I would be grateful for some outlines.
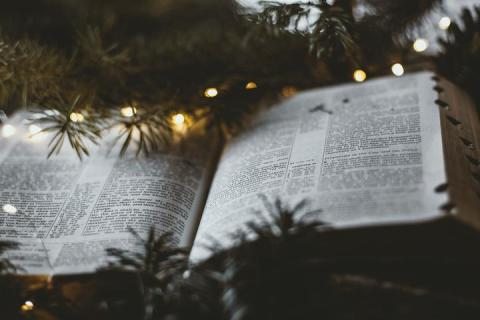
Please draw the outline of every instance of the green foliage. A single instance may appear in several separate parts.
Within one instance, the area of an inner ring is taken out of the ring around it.
[[[263,315],[263,311],[273,307],[275,301],[267,302],[261,296],[280,284],[277,277],[285,276],[274,271],[279,261],[285,261],[300,268],[310,264],[310,260],[305,260],[297,250],[300,242],[305,243],[327,226],[317,220],[305,220],[316,212],[305,212],[306,201],[301,202],[293,208],[289,208],[280,201],[270,202],[266,197],[261,196],[266,208],[255,213],[256,220],[246,224],[246,230],[231,235],[237,241],[235,247],[227,249],[217,245],[213,250],[213,259],[198,265],[189,266],[183,250],[174,249],[170,246],[168,233],[156,237],[153,230],[149,232],[148,241],[141,240],[144,245],[144,255],[124,250],[108,249],[109,254],[117,260],[109,268],[137,271],[142,277],[146,296],[145,310],[153,319],[246,319],[251,316]],[[269,305],[258,305],[262,301]],[[253,279],[262,280],[255,284]],[[257,275],[251,279],[252,272]],[[134,233],[138,239],[142,238]],[[248,310],[247,305],[253,308]]]
[[[113,142],[115,144],[123,139],[122,146],[120,150],[120,155],[123,156],[131,144],[137,144],[137,157],[142,152],[146,155],[159,150],[170,143],[173,132],[170,122],[169,113],[160,109],[152,108],[145,108],[135,107],[133,103],[128,107],[135,111],[134,112],[133,116],[125,119],[121,115],[117,116],[117,121],[120,125],[120,131]]]
[[[110,279],[101,286],[92,286],[92,280],[83,275],[76,278],[71,286],[63,286],[61,276],[51,288],[43,286],[23,295],[18,290],[18,280],[5,282],[0,278],[2,314],[11,319],[21,319],[18,309],[27,297],[35,302],[35,310],[23,318],[56,319],[169,320],[311,319],[322,315],[329,319],[384,319],[451,319],[456,317],[475,320],[480,312],[478,258],[471,255],[480,237],[467,237],[473,247],[462,254],[456,242],[445,247],[434,240],[439,256],[424,252],[425,248],[395,251],[396,244],[384,233],[385,238],[374,237],[359,246],[354,242],[356,232],[334,231],[327,225],[313,218],[319,216],[314,212],[309,212],[305,201],[291,208],[278,200],[271,202],[263,197],[265,208],[258,211],[244,231],[232,234],[236,245],[228,248],[217,246],[209,259],[198,264],[190,264],[184,250],[174,247],[168,234],[156,234],[152,228],[145,239],[132,230],[144,251],[115,249],[107,250],[114,260],[109,267],[90,277],[97,283]],[[382,239],[391,250],[380,255],[371,239]],[[140,280],[140,289],[132,284],[131,280]],[[445,244],[451,243],[452,238],[446,237]],[[92,297],[82,301],[82,294]],[[423,237],[422,231],[412,232]]]
[[[339,238],[329,239],[332,235],[331,228],[314,217],[318,217],[318,211],[309,211],[304,200],[291,209],[279,200],[272,202],[262,196],[265,208],[256,212],[244,229],[231,235],[236,245],[226,248],[214,243],[211,258],[198,264],[188,265],[185,258],[177,259],[177,253],[166,240],[168,236],[155,237],[150,234],[145,244],[145,253],[141,255],[126,251],[111,251],[119,260],[115,268],[138,270],[143,279],[154,279],[147,283],[151,294],[144,304],[145,319],[210,319],[237,319],[310,319],[322,314],[329,319],[378,318],[401,318],[425,319],[435,314],[437,319],[448,319],[457,314],[470,318],[480,312],[480,302],[477,298],[469,299],[463,294],[458,294],[458,280],[479,284],[480,279],[475,271],[477,264],[473,263],[473,274],[464,278],[458,273],[459,279],[453,281],[456,293],[452,295],[439,288],[439,284],[446,283],[443,272],[452,276],[452,270],[467,270],[461,259],[448,257],[444,251],[442,258],[431,261],[426,256],[394,256],[370,255],[348,248],[353,242],[345,242],[346,247],[338,246]],[[420,272],[417,283],[410,282],[410,276]],[[437,279],[433,286],[427,283],[430,277]],[[432,273],[432,265],[436,271]]]
[[[349,80],[354,67],[388,62],[371,58],[370,51],[379,43],[390,43],[392,35],[421,20],[422,16],[438,4],[439,0],[377,2],[372,0],[357,1],[339,0],[331,4],[324,0],[283,4],[265,0],[259,12],[243,7],[234,0],[157,0],[127,1],[19,0],[9,1],[0,14],[1,41],[0,60],[0,102],[14,108],[25,106],[59,111],[57,115],[45,117],[41,122],[49,122],[48,131],[54,134],[49,155],[56,154],[67,140],[80,157],[88,155],[87,140],[99,142],[104,131],[121,126],[118,142],[122,143],[121,153],[132,145],[140,153],[148,153],[171,143],[171,114],[181,110],[200,120],[205,118],[209,128],[216,128],[228,135],[237,132],[263,103],[277,98],[284,86],[305,88]],[[375,9],[370,14],[355,20],[353,13],[355,7],[366,3]],[[137,115],[130,120],[118,116],[120,108],[136,105]],[[215,87],[220,91],[217,97],[209,99],[202,94],[207,87]],[[71,123],[69,111],[84,114],[84,123]],[[258,89],[246,90],[245,86],[250,80],[258,84]],[[388,50],[395,51],[402,48],[391,44]],[[394,18],[402,22],[395,25]]]
[[[69,61],[55,50],[45,47],[34,41],[26,40],[9,41],[5,37],[0,43],[0,104],[5,105],[13,104],[21,107],[25,107],[34,104],[42,104],[50,105],[52,102],[50,94],[61,90],[58,80],[64,78],[69,71],[71,66]]]
[[[157,236],[154,228],[152,227],[149,232],[147,238],[143,239],[134,229],[130,229],[130,231],[144,248],[143,253],[139,254],[127,250],[119,249],[107,249],[108,254],[115,259],[109,267],[114,269],[118,268],[136,271],[140,273],[146,281],[145,284],[150,287],[154,284],[162,284],[166,285],[174,274],[186,269],[187,263],[186,251],[183,249],[176,248],[171,245],[171,234],[165,233]]]
[[[77,110],[79,102],[83,97],[77,96],[67,109],[62,108],[45,110],[34,110],[36,117],[30,121],[42,125],[43,128],[40,133],[54,132],[54,134],[49,144],[50,150],[47,157],[51,157],[54,154],[59,154],[65,140],[67,139],[71,147],[77,154],[80,159],[85,155],[89,155],[87,140],[96,145],[98,140],[101,136],[102,124],[99,117],[91,107]]]
[[[380,30],[389,31],[394,36],[401,36],[407,29],[420,23],[429,12],[441,6],[443,0],[414,0],[394,1],[372,0],[363,0],[364,4],[375,11],[365,18],[375,25]]]
[[[460,22],[453,22],[449,27],[446,39],[439,39],[441,47],[441,54],[436,58],[436,62],[439,72],[447,78],[465,89],[473,98],[479,107],[480,105],[480,93],[477,86],[480,80],[480,7],[477,7],[472,11],[465,9],[462,13]]]
[[[108,254],[116,260],[107,269],[132,270],[139,273],[142,281],[144,301],[144,320],[153,319],[154,315],[159,312],[155,308],[157,304],[162,303],[169,285],[173,279],[187,269],[187,254],[186,250],[176,248],[171,245],[171,235],[167,233],[157,236],[154,228],[152,227],[149,232],[147,239],[143,239],[134,229],[129,230],[137,239],[144,248],[143,253],[139,254],[128,250],[116,249],[107,249]]]

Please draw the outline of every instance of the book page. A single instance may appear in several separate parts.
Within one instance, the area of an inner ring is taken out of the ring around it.
[[[58,274],[92,272],[106,264],[105,248],[142,249],[129,231],[130,227],[143,236],[154,226],[161,232],[171,232],[174,245],[191,246],[204,204],[210,180],[216,146],[204,136],[178,150],[171,150],[137,158],[133,150],[122,158],[118,157],[118,150],[113,150],[109,155],[105,142],[100,148],[92,146],[93,155],[81,162],[67,144],[58,156],[47,159],[49,137],[29,137],[23,115],[18,115],[11,124],[16,128],[15,135],[0,138],[0,239],[17,241],[22,244],[19,250],[7,252],[11,260],[30,274]]]
[[[335,228],[353,227],[376,224],[417,222],[437,217],[441,214],[439,207],[447,201],[447,195],[434,192],[435,187],[446,182],[446,176],[443,155],[439,110],[434,102],[436,98],[430,73],[418,73],[397,78],[393,77],[370,80],[362,84],[345,85],[302,93],[261,115],[250,129],[227,144],[220,161],[209,195],[192,253],[193,260],[208,256],[208,251],[203,248],[212,237],[226,246],[230,243],[229,236],[247,222],[255,219],[254,210],[265,210],[259,194],[265,195],[272,200],[279,198],[291,207],[305,199],[309,201],[308,211],[322,210],[316,218]]]

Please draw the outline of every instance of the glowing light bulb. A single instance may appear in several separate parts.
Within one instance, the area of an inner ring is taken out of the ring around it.
[[[76,113],[74,112],[70,114],[70,120],[73,122],[82,122],[84,120],[84,116],[80,113]]]
[[[438,23],[438,27],[443,30],[444,30],[448,29],[451,23],[451,19],[449,17],[445,16],[441,18]]]
[[[218,90],[215,88],[207,88],[204,92],[204,96],[208,98],[212,98],[217,96],[218,94]]]
[[[248,90],[255,89],[257,88],[257,84],[254,82],[248,82],[245,87]]]
[[[122,116],[126,117],[130,117],[134,116],[137,112],[136,108],[134,107],[132,107],[128,106],[130,107],[125,107],[120,110]]]
[[[28,130],[31,135],[35,135],[41,132],[43,130],[38,126],[33,124],[28,127]]]
[[[28,301],[28,300],[21,306],[21,310],[27,312],[25,311],[30,311],[34,309],[34,305],[32,301]]]
[[[417,52],[422,52],[426,50],[428,48],[429,44],[427,40],[423,38],[417,38],[413,44],[413,49]]]
[[[2,209],[4,213],[11,214],[16,214],[17,212],[17,208],[10,204],[6,204],[4,205],[3,205]]]
[[[2,136],[6,138],[14,135],[16,131],[16,128],[12,125],[8,124],[4,126],[3,125],[2,132]]]
[[[172,120],[175,125],[180,126],[184,124],[185,122],[185,116],[183,114],[179,113],[172,116]]]
[[[402,76],[404,73],[404,68],[400,63],[396,63],[392,65],[391,69],[392,73],[396,76]]]
[[[362,82],[366,80],[367,76],[367,75],[364,70],[358,69],[354,71],[353,75],[353,79],[357,82]]]

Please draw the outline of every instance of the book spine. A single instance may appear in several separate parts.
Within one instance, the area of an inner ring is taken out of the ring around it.
[[[441,77],[435,75],[431,78],[436,82],[433,88],[438,95],[435,103],[439,108],[441,120],[445,160],[447,173],[447,183],[436,188],[434,192],[449,192],[449,202],[442,205],[441,210],[447,213],[468,221],[475,220],[476,224],[480,229],[480,158],[479,153],[480,129],[479,118],[473,101],[461,90]]]

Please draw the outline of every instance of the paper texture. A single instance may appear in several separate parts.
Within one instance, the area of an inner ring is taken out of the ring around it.
[[[441,217],[439,207],[447,201],[447,195],[433,192],[435,188],[446,181],[439,113],[431,73],[419,73],[396,78],[382,78],[361,84],[347,85],[305,92],[260,115],[252,126],[225,146],[215,173],[214,169],[218,147],[207,136],[192,141],[184,148],[137,159],[132,153],[120,159],[115,151],[107,156],[106,147],[94,148],[93,156],[81,162],[69,148],[50,160],[46,159],[48,139],[29,138],[22,114],[11,122],[18,130],[12,137],[0,139],[0,207],[11,204],[17,212],[0,214],[0,238],[22,242],[21,249],[7,252],[12,261],[31,274],[56,274],[92,272],[106,263],[105,248],[140,250],[128,227],[145,234],[153,224],[161,232],[172,232],[176,244],[189,247],[195,239],[191,256],[194,261],[208,257],[209,251],[204,248],[214,238],[227,248],[231,243],[230,235],[258,217],[253,213],[265,209],[259,195],[263,194],[272,200],[279,198],[292,207],[304,199],[310,200],[305,212],[320,211],[314,217],[335,228],[356,227],[366,225],[418,222]]]
[[[17,212],[13,214],[0,212],[0,238],[22,242],[20,250],[8,252],[9,258],[29,274],[51,274],[91,272],[106,264],[105,248],[129,248],[135,251],[138,244],[128,230],[129,226],[141,234],[147,233],[153,224],[160,232],[172,232],[174,244],[191,246],[207,192],[213,144],[201,139],[185,147],[183,153],[178,150],[138,158],[132,153],[120,158],[115,150],[107,156],[107,147],[94,148],[93,156],[81,162],[68,145],[61,154],[46,160],[48,137],[30,138],[24,120],[26,114],[19,114],[12,123],[18,131],[10,138],[1,138],[0,169],[0,211],[6,203],[15,207]]]
[[[230,243],[229,236],[247,222],[255,218],[253,212],[264,207],[258,195],[263,193],[271,199],[280,198],[292,206],[304,199],[309,199],[309,210],[322,210],[316,218],[335,227],[349,227],[375,224],[416,222],[440,216],[439,206],[448,200],[446,195],[434,193],[434,188],[446,181],[439,112],[434,102],[436,98],[430,73],[420,73],[397,78],[393,77],[371,80],[363,84],[345,85],[302,93],[260,116],[253,126],[226,146],[220,161],[209,195],[192,253],[192,260],[204,258],[209,254],[203,247],[212,236],[227,247]]]

